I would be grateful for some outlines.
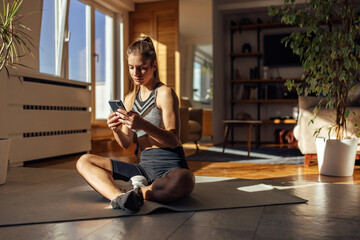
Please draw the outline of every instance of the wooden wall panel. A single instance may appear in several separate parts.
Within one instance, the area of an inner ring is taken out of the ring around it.
[[[136,4],[134,12],[130,13],[130,42],[132,42],[142,34],[149,35],[154,41],[155,47],[157,52],[159,69],[160,80],[175,90],[178,95],[180,94],[180,83],[179,85],[180,78],[178,69],[180,63],[176,53],[179,51],[178,40],[179,36],[178,5],[178,0],[169,0],[166,1]]]
[[[130,44],[143,34],[151,36],[153,35],[152,27],[153,25],[153,14],[150,12],[151,13],[133,14],[129,15],[131,16],[129,22],[131,27],[130,28],[130,32],[129,37],[130,35],[130,40],[129,42]]]
[[[178,20],[176,17],[176,10],[169,10],[163,11],[156,12],[155,17],[155,26],[156,38],[161,45],[158,44],[159,62],[160,77],[166,84],[176,90],[176,76],[175,72],[176,66],[175,52],[178,50],[177,43],[178,43],[177,38],[178,37],[177,30],[177,26]],[[160,65],[166,58],[166,64]]]
[[[166,0],[164,1],[153,2],[139,3],[135,4],[135,13],[142,12],[154,12],[164,10],[174,9],[178,9],[179,3],[179,1],[177,0]]]

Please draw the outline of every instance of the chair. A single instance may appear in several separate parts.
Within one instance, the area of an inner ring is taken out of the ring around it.
[[[203,114],[203,110],[194,108],[186,107],[182,106],[184,107],[180,107],[180,122],[181,126],[180,135],[180,139],[182,143],[193,142],[195,143],[197,152],[199,150],[198,143],[202,136],[202,130],[203,122],[202,124]]]

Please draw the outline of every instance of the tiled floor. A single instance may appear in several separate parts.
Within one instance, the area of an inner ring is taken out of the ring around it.
[[[60,223],[27,225],[11,227],[0,227],[0,239],[121,239],[144,239],[148,240],[169,239],[224,239],[228,240],[233,239],[360,239],[360,187],[359,182],[360,170],[358,165],[352,178],[334,178],[324,177],[317,174],[316,167],[264,165],[248,164],[230,164],[212,165],[212,163],[190,165],[190,166],[198,176],[202,175],[245,178],[254,179],[262,179],[268,184],[297,196],[308,200],[308,204],[299,204],[207,211],[174,213],[162,211],[150,215],[125,217],[97,220],[64,222]],[[49,180],[50,176],[22,174],[22,178],[36,183]],[[70,160],[65,165],[60,161],[52,165],[42,163],[42,167],[71,168],[74,161]],[[0,187],[0,194],[6,189],[6,185],[11,183],[11,177],[6,184]],[[20,211],[13,214],[21,214]],[[61,169],[58,174],[62,174]]]

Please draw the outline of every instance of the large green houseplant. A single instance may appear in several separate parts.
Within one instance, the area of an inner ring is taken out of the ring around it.
[[[2,0],[2,11],[0,11],[0,77],[0,81],[4,81],[5,75],[1,74],[5,69],[8,79],[10,74],[9,70],[16,70],[18,66],[22,66],[20,59],[24,56],[31,54],[32,43],[31,38],[27,33],[30,29],[24,25],[20,23],[22,16],[20,12],[23,0]],[[10,145],[10,139],[6,138],[0,138],[0,185],[5,183],[8,163],[8,156]],[[0,89],[0,91],[5,91],[4,89]]]
[[[286,83],[289,89],[296,88],[299,95],[315,95],[319,97],[325,97],[325,101],[321,100],[314,109],[315,117],[320,109],[326,102],[325,108],[335,109],[335,120],[333,125],[327,127],[329,133],[334,132],[337,140],[346,138],[347,120],[353,114],[348,108],[349,93],[354,86],[359,83],[360,71],[360,16],[356,13],[354,0],[311,0],[301,4],[297,5],[295,0],[284,0],[283,6],[277,7],[269,6],[269,14],[272,16],[281,16],[281,22],[287,25],[296,26],[299,30],[292,33],[287,37],[282,40],[284,44],[292,49],[294,53],[300,57],[304,73],[300,82],[290,81]],[[319,128],[314,134],[317,134],[322,130]],[[354,124],[358,127],[355,120]]]

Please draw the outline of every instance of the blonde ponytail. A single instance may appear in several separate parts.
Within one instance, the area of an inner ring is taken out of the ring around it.
[[[143,56],[150,61],[151,66],[158,63],[157,62],[157,57],[154,45],[152,39],[148,36],[141,36],[127,48],[126,55],[127,59],[130,54],[139,54]],[[131,109],[133,105],[137,94],[140,89],[140,86],[135,85],[131,79],[131,82],[133,90],[132,90],[130,99],[131,101]],[[160,82],[158,67],[156,67],[155,72],[154,70],[153,76],[156,82]]]

